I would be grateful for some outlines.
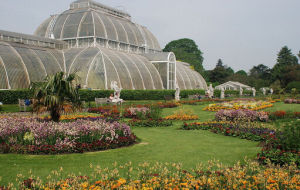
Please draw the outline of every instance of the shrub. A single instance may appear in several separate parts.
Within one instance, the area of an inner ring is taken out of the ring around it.
[[[286,90],[289,92],[291,92],[293,88],[295,88],[298,94],[299,92],[300,94],[300,81],[295,81],[288,83],[288,85],[286,86]]]
[[[125,100],[164,100],[165,95],[166,96],[174,96],[175,92],[175,90],[122,90],[121,94],[121,98]],[[33,96],[33,91],[32,91],[28,89],[23,89],[21,90],[0,90],[0,99],[3,103],[8,104],[14,104],[18,103],[18,99],[31,99]],[[81,89],[83,90],[79,90],[80,99],[83,101],[94,101],[96,97],[97,98],[103,98],[108,97],[114,92],[111,90],[85,90]],[[205,91],[203,90],[181,90],[180,94],[181,98],[186,98],[189,96],[187,95],[192,95],[196,94],[205,95]],[[226,91],[225,94],[228,95],[237,95],[240,93],[237,91]],[[220,96],[220,92],[219,91],[215,91],[215,97],[219,97]]]

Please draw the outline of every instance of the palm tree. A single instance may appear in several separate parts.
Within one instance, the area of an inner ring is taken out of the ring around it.
[[[47,76],[43,82],[34,86],[34,99],[36,100],[34,104],[34,110],[38,112],[42,107],[46,108],[50,113],[51,119],[56,122],[58,122],[64,105],[71,105],[75,108],[79,108],[81,106],[81,102],[79,96],[78,90],[75,86],[73,82],[78,77],[74,74],[67,75],[63,72],[59,72],[52,76]]]

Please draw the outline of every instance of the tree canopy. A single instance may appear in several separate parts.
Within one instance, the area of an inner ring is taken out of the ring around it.
[[[236,74],[244,76],[247,76],[247,72],[243,70],[240,70],[235,73]]]
[[[273,82],[277,80],[279,80],[281,84],[282,87],[286,86],[291,79],[289,81],[287,78],[287,74],[291,72],[296,68],[297,70],[298,60],[296,56],[292,54],[291,50],[286,46],[284,46],[280,51],[278,54],[277,61],[272,70],[272,80]]]
[[[217,82],[221,83],[226,82],[227,77],[228,77],[234,74],[234,72],[232,68],[227,66],[228,65],[223,65],[223,62],[220,58],[217,62],[216,66],[213,70],[209,72],[209,76],[210,82]]]
[[[179,60],[191,64],[197,72],[202,73],[203,73],[204,69],[202,64],[204,59],[202,55],[203,54],[198,48],[198,47],[194,41],[190,39],[184,38],[185,39],[174,40],[167,44],[163,50],[165,52],[173,52],[176,56],[177,60]]]

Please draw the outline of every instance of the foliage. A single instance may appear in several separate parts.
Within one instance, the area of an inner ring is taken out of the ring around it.
[[[299,168],[300,166],[300,158],[299,154],[300,150],[300,121],[296,121],[296,122],[289,123],[284,126],[283,131],[277,133],[267,140],[264,146],[262,151],[258,156],[259,160],[263,163],[266,163],[266,158],[270,158],[270,159],[273,163],[282,165],[287,164],[289,164],[293,162],[297,164]]]
[[[274,81],[279,80],[281,84],[282,87],[285,87],[291,80],[286,77],[290,77],[289,72],[293,72],[296,70],[293,67],[299,68],[299,69],[300,72],[300,67],[299,67],[298,62],[298,60],[296,56],[292,54],[291,50],[286,46],[284,46],[280,51],[278,54],[277,62],[273,68],[272,71],[272,81]]]
[[[16,104],[18,103],[18,99],[31,99],[33,96],[33,91],[31,90],[25,89],[21,89],[23,90],[0,90],[0,99],[3,104]]]
[[[269,163],[266,167],[260,167],[257,162],[247,161],[244,164],[238,163],[232,167],[224,166],[216,160],[210,161],[206,164],[199,164],[191,170],[186,170],[181,164],[175,163],[150,163],[146,162],[135,165],[131,162],[123,164],[116,163],[114,169],[110,169],[104,168],[98,165],[95,166],[91,165],[92,172],[91,175],[85,176],[64,173],[64,168],[45,174],[49,177],[44,182],[38,177],[33,175],[29,178],[22,174],[18,175],[16,186],[22,189],[76,189],[80,190],[87,189],[140,189],[205,189],[209,190],[226,189],[298,189],[299,185],[300,175],[298,170],[295,166],[285,167],[279,167]],[[9,188],[12,189],[16,187],[11,184]],[[125,177],[120,177],[123,173]],[[1,187],[4,189],[7,187]]]
[[[300,80],[298,81],[293,81],[289,83],[288,84],[286,87],[286,91],[289,92],[291,92],[292,89],[295,88],[297,93],[300,93]]]
[[[39,112],[44,106],[50,113],[52,120],[58,122],[64,105],[71,105],[77,108],[81,107],[81,103],[78,92],[73,83],[76,77],[75,73],[68,76],[63,72],[59,72],[52,76],[47,76],[44,82],[34,87],[34,99],[36,100],[33,105],[35,111]]]
[[[0,152],[5,153],[11,152],[14,153],[43,154],[50,154],[69,153],[100,150],[118,147],[131,144],[135,142],[135,137],[128,125],[119,123],[118,122],[110,123],[100,120],[93,121],[83,120],[78,120],[74,122],[63,123],[41,122],[33,118],[21,118],[8,117],[0,119]]]
[[[172,126],[173,122],[168,120],[162,119],[151,119],[145,120],[133,119],[128,122],[131,127],[163,127]]]
[[[237,71],[235,74],[242,75],[243,76],[247,76],[247,75],[246,71],[242,70]]]
[[[202,64],[204,59],[202,55],[202,53],[198,48],[198,47],[194,41],[190,39],[184,38],[185,39],[174,40],[167,44],[163,50],[165,52],[173,52],[178,60],[180,60],[184,62],[190,63],[194,68],[197,72],[202,73],[204,69]]]
[[[268,134],[272,134],[276,132],[275,131],[271,129],[258,126],[254,125],[250,122],[227,122],[221,121],[217,122],[213,121],[214,122],[201,122],[191,123],[189,124],[185,123],[182,128],[182,129],[187,130],[200,130],[198,129],[205,130],[209,130],[212,132],[225,135],[228,136],[239,137],[239,138],[251,140],[256,141],[260,141],[265,140],[268,138]]]
[[[221,59],[219,59],[215,68],[211,71],[210,70],[209,77],[209,81],[212,82],[217,82],[222,83],[226,82],[226,78],[234,74],[234,71],[229,67],[225,65],[223,65],[223,63]]]

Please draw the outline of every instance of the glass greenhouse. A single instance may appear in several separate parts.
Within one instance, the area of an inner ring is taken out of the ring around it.
[[[68,73],[72,73],[76,72],[80,77],[80,83],[82,87],[94,89],[110,89],[110,85],[112,81],[117,81],[119,86],[125,89],[174,89],[177,82],[181,89],[207,89],[207,84],[201,75],[197,72],[191,69],[190,65],[186,63],[176,61],[174,53],[162,52],[159,44],[155,36],[145,27],[132,22],[131,17],[128,13],[112,8],[90,0],[78,0],[70,4],[70,9],[60,14],[51,16],[39,26],[34,35],[28,35],[4,31],[0,31],[0,89],[13,89],[28,88],[31,82],[35,82],[43,80],[46,76],[61,71]]]

